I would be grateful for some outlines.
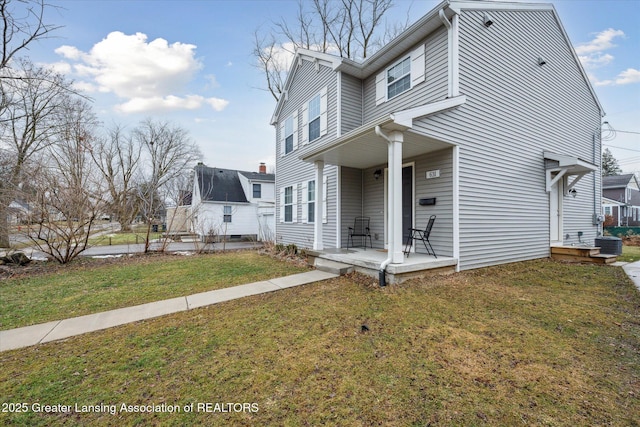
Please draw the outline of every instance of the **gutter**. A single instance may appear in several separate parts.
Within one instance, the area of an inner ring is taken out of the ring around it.
[[[381,264],[379,270],[379,285],[382,287],[386,286],[386,268],[392,261],[392,253],[389,249],[387,257]],[[393,151],[391,148],[392,140],[387,135],[383,133],[379,125],[375,125],[375,133],[386,141],[389,149],[389,158],[388,160],[389,164],[393,164]],[[392,191],[388,191],[388,214],[389,216],[388,221],[390,225],[394,222],[393,213],[393,209],[395,196]],[[387,184],[389,188],[393,188],[393,174],[389,173],[388,178],[388,182]],[[392,230],[389,230],[388,236],[392,237]],[[391,241],[387,242],[391,248]]]

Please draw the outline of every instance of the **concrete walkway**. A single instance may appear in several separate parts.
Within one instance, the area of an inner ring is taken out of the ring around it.
[[[627,275],[633,282],[640,292],[640,260],[632,263],[628,263],[622,266],[623,269]]]
[[[160,301],[83,316],[24,327],[10,330],[0,331],[0,352],[63,339],[116,326],[160,316],[215,304],[248,296],[266,293],[337,277],[337,274],[316,270],[301,273],[274,279],[221,289]]]

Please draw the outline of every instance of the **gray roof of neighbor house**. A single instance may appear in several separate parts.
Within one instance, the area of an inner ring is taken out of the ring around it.
[[[254,181],[264,181],[275,182],[275,174],[269,174],[265,173],[253,172],[237,171],[248,179]]]
[[[275,174],[265,174],[211,167],[203,165],[197,165],[195,169],[197,177],[198,187],[202,201],[232,202],[241,203],[249,203],[239,178],[239,173],[251,180],[275,181]]]
[[[623,175],[604,176],[602,182],[602,188],[619,188],[626,187],[634,176],[634,174],[625,174]]]

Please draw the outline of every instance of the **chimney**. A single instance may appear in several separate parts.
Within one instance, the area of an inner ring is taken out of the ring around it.
[[[259,166],[259,173],[262,174],[266,174],[266,166],[264,162],[261,162]]]

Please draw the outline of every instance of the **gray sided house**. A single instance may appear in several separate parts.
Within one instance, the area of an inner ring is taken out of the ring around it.
[[[420,241],[408,256],[403,251],[410,227],[424,229],[431,215],[437,216],[430,240],[441,264],[452,266],[456,271],[550,256],[550,246],[594,241],[600,230],[601,178],[601,107],[552,4],[508,3],[446,0],[365,61],[360,62],[299,48],[271,122],[276,127],[276,240],[327,253],[344,253],[355,217],[369,217],[373,250],[366,249],[367,257],[382,253],[380,267],[398,270],[427,252]]]
[[[623,174],[625,175],[607,176],[603,177],[602,181],[603,197],[602,206],[604,214],[612,217],[613,225],[620,226],[640,226],[640,186],[636,177],[634,174]]]
[[[200,164],[195,167],[194,174],[194,184],[190,209],[191,225],[192,231],[202,236],[213,235],[220,239],[247,239],[263,241],[271,241],[275,232],[275,200],[274,187],[275,175],[266,173],[266,166],[261,164],[258,172],[250,172],[210,167]]]

